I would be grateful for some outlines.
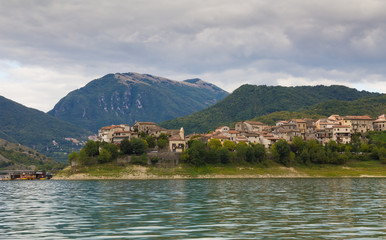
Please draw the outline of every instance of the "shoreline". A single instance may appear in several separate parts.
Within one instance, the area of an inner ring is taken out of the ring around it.
[[[368,178],[386,178],[386,176],[372,176],[368,175],[362,176],[336,176],[332,177],[324,176],[244,176],[246,175],[235,176],[231,175],[213,176],[212,175],[208,176],[190,177],[184,176],[162,177],[158,176],[152,177],[125,177],[119,178],[102,176],[98,177],[94,176],[81,176],[75,175],[71,177],[61,177],[50,179],[57,181],[81,181],[104,180],[178,180],[201,179],[346,179],[355,178],[359,179]]]
[[[286,178],[290,179],[299,178],[307,179],[316,178],[386,178],[386,165],[379,169],[366,169],[343,166],[336,167],[332,169],[327,167],[318,169],[291,167],[284,167],[280,166],[264,168],[253,167],[247,168],[240,167],[231,169],[232,173],[223,173],[230,170],[229,169],[218,167],[210,167],[202,169],[188,168],[179,167],[173,168],[154,168],[135,165],[122,167],[116,172],[109,171],[110,165],[105,166],[97,166],[91,169],[87,168],[77,169],[66,168],[53,177],[52,180],[174,180],[197,179],[265,179]]]

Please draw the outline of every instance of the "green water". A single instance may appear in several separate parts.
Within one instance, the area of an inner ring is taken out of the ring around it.
[[[233,179],[231,180],[155,180],[133,181],[14,181],[0,182],[0,239],[223,239],[386,239],[386,179]]]

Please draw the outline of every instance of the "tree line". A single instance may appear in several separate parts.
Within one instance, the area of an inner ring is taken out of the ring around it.
[[[281,164],[285,166],[319,164],[343,164],[350,160],[378,160],[386,164],[386,132],[370,132],[363,135],[357,134],[353,135],[351,143],[347,144],[341,144],[331,140],[327,144],[323,145],[315,140],[304,140],[300,137],[295,137],[291,143],[281,139],[272,145],[270,149],[266,149],[263,144],[248,144],[244,142],[235,143],[229,140],[222,142],[217,139],[211,139],[206,143],[197,136],[190,139],[187,144],[188,148],[180,155],[180,159],[184,163],[196,166],[201,166],[207,164],[264,164],[273,161]],[[146,152],[150,149],[164,149],[168,144],[168,138],[166,134],[161,134],[158,138],[141,133],[138,138],[134,138],[131,140],[125,139],[118,145],[110,143],[89,140],[79,152],[72,152],[69,156],[69,162],[76,161],[80,165],[89,165],[97,163],[105,163],[115,161],[119,156],[130,155],[135,155],[133,163],[147,164]]]
[[[224,164],[265,163],[268,161],[274,161],[288,167],[294,165],[325,164],[343,164],[350,160],[378,160],[386,164],[386,132],[380,133],[367,133],[363,138],[357,134],[352,136],[352,142],[348,144],[341,144],[331,140],[325,146],[314,140],[304,140],[300,137],[295,137],[291,143],[283,139],[279,140],[271,146],[269,150],[265,148],[263,144],[248,144],[244,142],[235,143],[231,141],[227,140],[222,143],[217,139],[212,139],[205,143],[199,139],[193,139],[188,142],[188,148],[181,156],[181,160],[186,163],[197,166],[208,164]],[[377,138],[373,136],[382,136]]]

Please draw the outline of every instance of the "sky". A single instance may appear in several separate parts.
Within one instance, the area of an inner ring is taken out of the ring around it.
[[[52,109],[59,100],[70,92],[83,86],[90,81],[111,73],[122,73],[133,72],[150,74],[177,80],[200,78],[231,92],[243,84],[295,86],[304,85],[328,85],[337,84],[374,92],[386,93],[386,0],[325,0],[321,1],[303,0],[238,0],[93,0],[2,0],[0,4],[0,95],[27,106],[46,112]]]

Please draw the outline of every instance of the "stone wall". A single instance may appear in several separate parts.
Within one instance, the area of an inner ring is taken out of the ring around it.
[[[148,165],[152,165],[151,160],[152,158],[156,158],[159,160],[158,161],[155,165],[155,166],[160,167],[174,167],[178,165],[179,163],[179,158],[180,154],[179,153],[165,152],[149,152],[148,154],[147,152]],[[117,159],[117,163],[120,164],[128,164],[131,162],[132,156],[125,156]]]

